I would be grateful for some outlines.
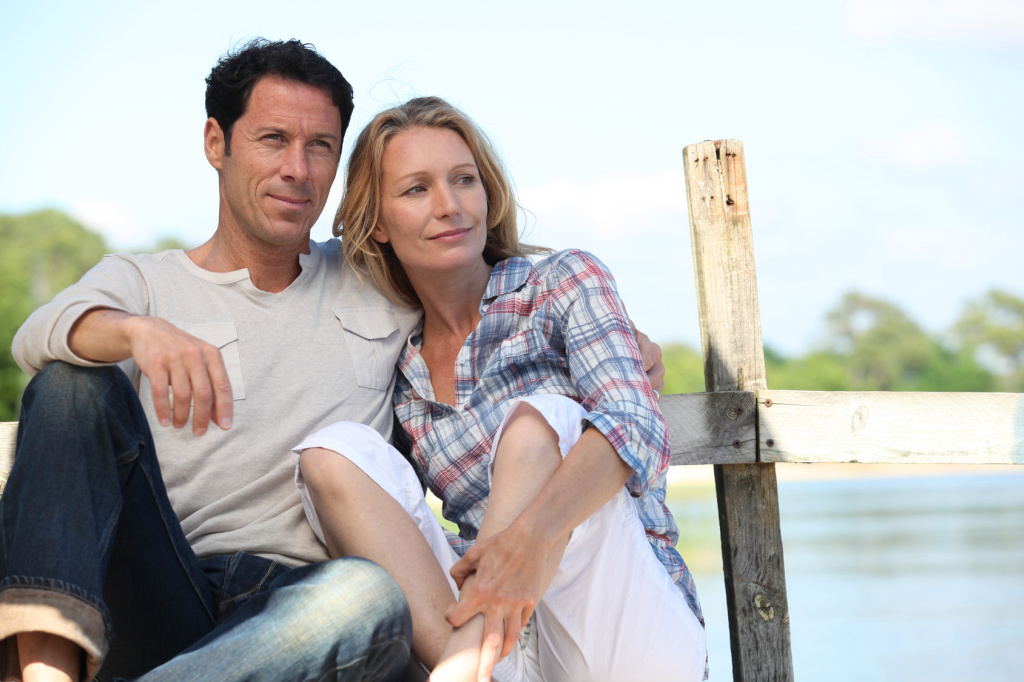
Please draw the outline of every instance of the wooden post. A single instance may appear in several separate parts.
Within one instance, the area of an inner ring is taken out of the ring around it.
[[[743,150],[740,141],[726,140],[689,145],[683,150],[706,383],[707,391],[755,391],[766,388],[766,384]],[[735,681],[783,682],[793,680],[793,672],[776,479],[773,463],[715,465],[715,471],[734,677]]]

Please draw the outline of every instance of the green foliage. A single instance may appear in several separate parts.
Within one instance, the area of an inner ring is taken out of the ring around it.
[[[988,296],[967,306],[963,315],[951,333],[958,342],[952,349],[926,333],[900,309],[891,303],[856,293],[848,293],[826,316],[826,340],[822,347],[801,357],[787,358],[770,347],[764,349],[768,387],[775,389],[838,391],[851,390],[922,391],[1021,391],[1024,384],[1024,301],[1004,292],[991,292]],[[667,369],[666,392],[673,393],[704,391],[701,354],[688,346],[675,344],[664,347],[664,361]]]
[[[164,251],[178,249],[187,251],[193,248],[176,237],[165,236],[158,239],[156,243],[151,248],[146,250],[147,253],[158,253]]]
[[[705,390],[702,355],[688,346],[681,344],[671,344],[663,347],[663,362],[666,368],[665,393],[686,393],[701,392]]]
[[[963,352],[990,368],[999,375],[999,390],[1014,392],[1024,391],[1024,301],[1006,292],[994,290],[977,300],[968,302],[952,330],[952,335],[955,345]]]
[[[107,250],[102,238],[61,213],[53,210],[15,216],[0,215],[0,242],[5,246],[0,252],[0,421],[17,420],[21,393],[27,380],[10,355],[11,343],[17,329],[34,309],[77,280],[102,257]]]

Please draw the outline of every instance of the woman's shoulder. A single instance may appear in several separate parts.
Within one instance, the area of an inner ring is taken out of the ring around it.
[[[568,249],[557,251],[537,261],[534,267],[542,279],[549,279],[561,280],[567,277],[582,278],[596,277],[602,279],[611,279],[611,274],[606,265],[596,255],[581,249]]]

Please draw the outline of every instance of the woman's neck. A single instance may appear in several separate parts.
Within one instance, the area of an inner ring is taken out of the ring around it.
[[[480,320],[479,306],[487,287],[492,268],[482,259],[470,267],[452,273],[407,273],[424,311],[423,341],[426,345],[429,340],[457,338],[461,344],[472,332]]]

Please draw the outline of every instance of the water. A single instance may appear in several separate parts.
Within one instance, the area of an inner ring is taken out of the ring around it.
[[[780,483],[779,490],[795,676],[800,681],[888,680],[977,681],[1024,680],[1024,488],[1023,475],[929,477]],[[685,497],[669,501],[686,537],[679,546],[694,572],[707,620],[712,680],[732,680],[732,674],[714,492],[687,489]]]

